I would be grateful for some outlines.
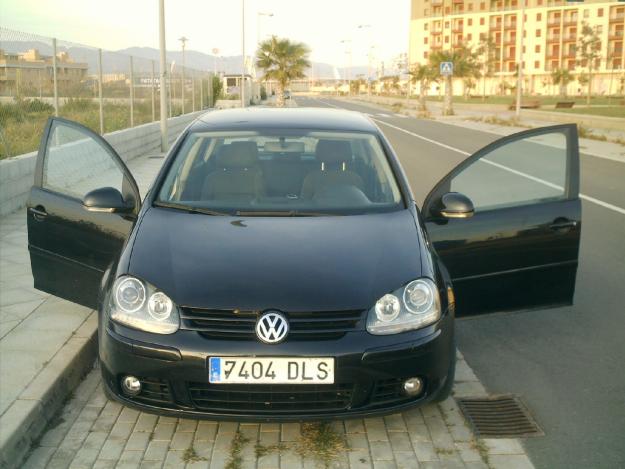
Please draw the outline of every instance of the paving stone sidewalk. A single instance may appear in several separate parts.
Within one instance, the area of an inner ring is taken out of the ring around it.
[[[75,391],[74,396],[51,424],[26,461],[24,469],[46,468],[51,469],[159,468],[220,469],[226,467],[234,469],[275,469],[324,468],[323,451],[303,439],[301,423],[249,423],[223,422],[161,417],[136,411],[109,400],[104,395],[98,369],[94,369]],[[533,467],[517,439],[476,439],[461,414],[453,397],[440,404],[433,404],[391,416],[333,422],[326,431],[336,435],[345,447],[329,459],[329,468],[409,468],[524,469]],[[455,395],[486,395],[485,390],[459,353]],[[239,453],[233,450],[233,440],[239,431],[245,439]],[[300,453],[303,442],[309,450]],[[237,456],[241,459],[233,463]]]
[[[27,244],[26,210],[22,209],[0,219],[0,446],[1,450],[0,467],[4,457],[12,458],[21,451],[26,450],[30,441],[28,425],[43,425],[65,397],[66,388],[79,383],[81,365],[89,366],[95,356],[95,333],[97,326],[97,316],[92,310],[46,294],[33,288],[33,281]],[[129,165],[138,182],[143,196],[162,163],[162,155],[147,155],[130,161]]]

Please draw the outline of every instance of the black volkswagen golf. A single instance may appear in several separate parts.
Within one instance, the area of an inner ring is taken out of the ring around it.
[[[136,183],[123,161],[104,139],[78,124],[58,118],[50,119],[38,155],[35,181],[27,208],[29,245],[35,288],[99,310],[99,355],[106,394],[128,405],[155,412],[196,417],[279,420],[362,416],[397,411],[450,395],[455,369],[454,316],[539,308],[572,303],[580,240],[579,159],[576,126],[564,125],[528,130],[496,141],[463,161],[434,187],[419,209],[397,158],[376,124],[364,115],[335,109],[237,109],[208,113],[191,124],[176,141],[143,202]],[[427,147],[415,145],[411,157],[417,162]]]

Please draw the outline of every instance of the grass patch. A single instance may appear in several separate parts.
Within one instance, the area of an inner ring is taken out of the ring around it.
[[[580,114],[619,118],[625,118],[625,106],[616,106],[594,107],[588,107],[582,106],[578,107],[574,107],[570,109],[550,109],[556,112],[566,113],[573,114]]]
[[[37,150],[47,119],[54,115],[54,107],[38,99],[20,99],[8,104],[0,103],[0,159],[11,157]],[[58,116],[78,122],[99,133],[100,127],[98,102],[89,98],[70,98],[60,108]],[[106,102],[103,107],[105,133],[123,129],[130,127],[130,108],[128,103],[122,103]],[[134,109],[134,126],[152,122],[151,102],[147,101],[135,102]],[[174,108],[173,116],[181,114],[180,106]],[[158,105],[156,111],[156,119],[160,118]]]
[[[575,102],[575,106],[586,106],[586,96],[569,96],[565,97],[559,96],[524,96],[523,101],[539,101],[542,106],[552,106],[559,102]],[[453,96],[453,103],[486,104],[503,104],[508,105],[516,99],[516,96],[507,95],[509,96],[488,96],[483,102],[481,96],[476,96],[468,98],[461,96]],[[594,96],[591,100],[591,105],[614,105],[625,98],[622,96],[613,96],[609,98],[606,96]],[[444,96],[428,96],[426,100],[430,101],[443,102]]]
[[[248,438],[244,436],[238,428],[231,443],[229,459],[225,467],[227,469],[240,469],[242,466],[242,461],[241,452],[244,445],[249,442]]]
[[[284,443],[281,442],[273,445],[268,445],[266,446],[259,443],[255,444],[255,455],[257,459],[269,454],[276,452],[280,453],[289,447]]]
[[[403,103],[399,102],[394,102],[390,107],[393,112],[398,113],[403,109]]]
[[[302,424],[301,431],[301,435],[297,443],[297,451],[303,459],[313,458],[320,462],[327,468],[334,459],[342,452],[347,450],[348,448],[343,435],[337,433],[327,421],[321,423],[308,423]]]
[[[198,455],[193,446],[189,446],[184,452],[182,458],[185,463],[189,463],[201,461],[206,461],[207,459]]]

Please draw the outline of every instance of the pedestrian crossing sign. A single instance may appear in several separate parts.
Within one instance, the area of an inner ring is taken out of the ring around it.
[[[444,76],[451,76],[453,73],[453,62],[441,62],[440,65],[440,74]]]

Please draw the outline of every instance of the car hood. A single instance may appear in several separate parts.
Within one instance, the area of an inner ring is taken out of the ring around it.
[[[306,217],[246,217],[214,216],[163,208],[152,207],[144,214],[133,243],[128,271],[165,292],[180,306],[203,308],[258,310],[273,308],[285,311],[318,311],[364,309],[371,307],[378,298],[421,275],[419,237],[413,216],[409,210],[367,215]]]

